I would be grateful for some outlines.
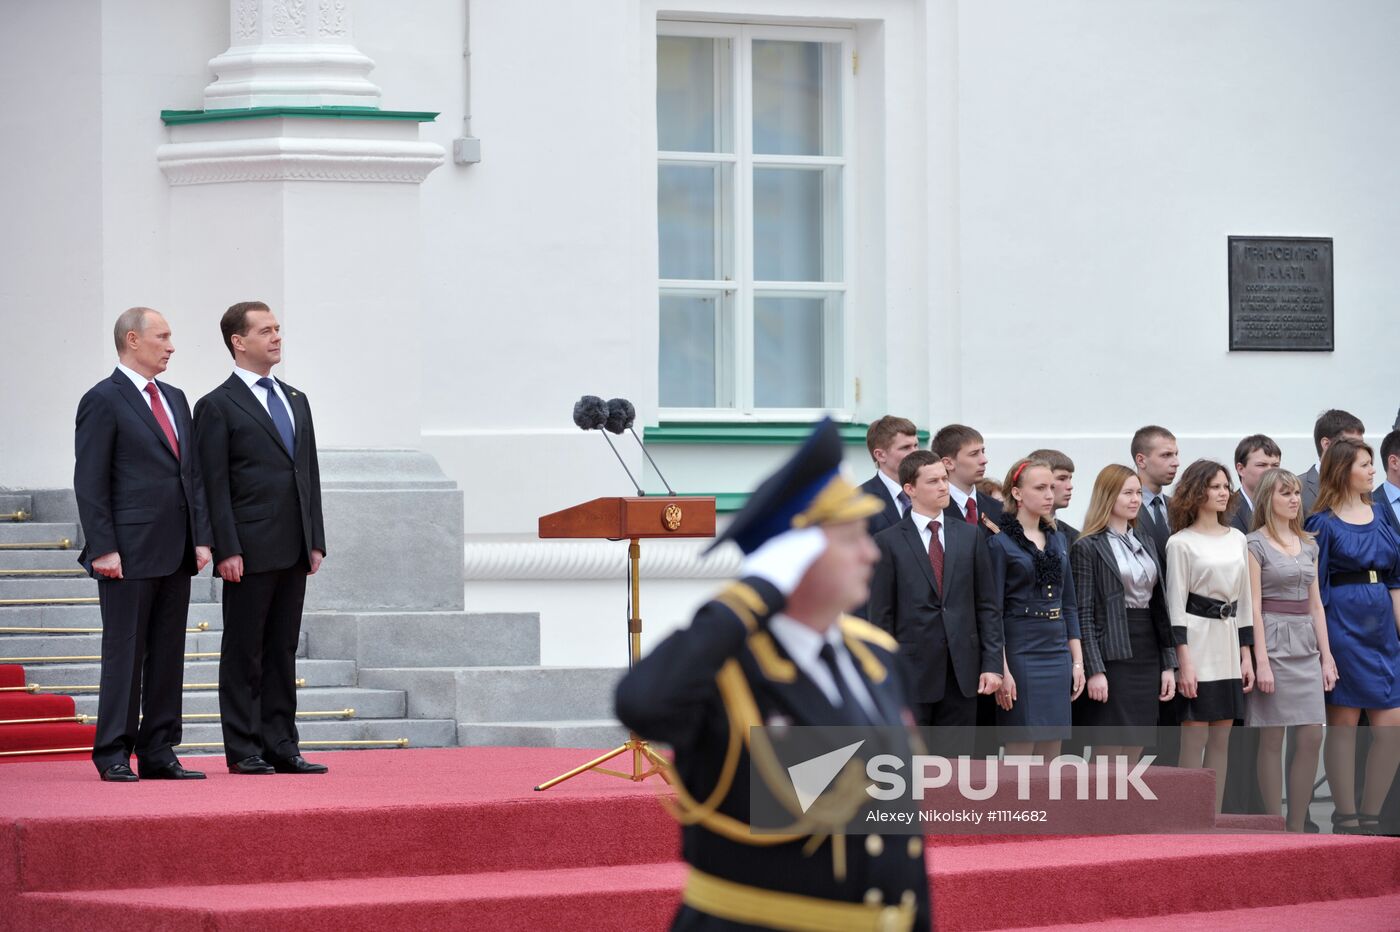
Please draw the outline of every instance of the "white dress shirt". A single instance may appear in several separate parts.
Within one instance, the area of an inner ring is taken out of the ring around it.
[[[880,722],[880,715],[843,642],[839,626],[834,624],[824,634],[781,613],[769,618],[768,629],[801,671],[818,686],[834,707],[842,706],[841,694],[828,668],[819,656],[823,646],[828,643],[833,645],[837,667],[842,673],[852,693],[864,709],[870,722]]]
[[[269,390],[256,384],[258,380],[265,377],[236,366],[234,371],[248,386],[254,395],[266,410],[268,410],[268,396]],[[292,411],[292,407],[279,382],[273,377],[273,389],[282,403],[294,433],[295,431],[295,417]]]
[[[146,389],[148,384],[155,384],[154,380],[145,377],[122,364],[118,363],[116,368],[129,378],[149,408],[151,404],[151,398]],[[157,383],[157,394],[160,399],[170,425],[178,442],[179,436],[178,429],[172,408]]]
[[[941,547],[945,547],[944,517],[942,514],[932,517],[921,514],[916,510],[912,510],[913,520],[920,533],[926,552],[931,546],[931,525],[935,520],[939,522],[938,531],[938,538]]]
[[[975,488],[971,494],[963,492],[962,490],[950,481],[949,484],[949,489],[952,500],[957,507],[960,514],[966,519],[967,514],[967,502],[975,496]]]
[[[905,506],[900,501],[899,496],[903,493],[903,489],[898,483],[891,479],[882,470],[877,470],[877,475],[881,480],[895,504],[897,510],[902,517],[906,510]]]

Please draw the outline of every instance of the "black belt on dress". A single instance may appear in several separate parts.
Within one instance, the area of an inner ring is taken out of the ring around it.
[[[1359,584],[1370,584],[1380,582],[1380,571],[1372,569],[1360,571],[1333,572],[1329,574],[1329,581],[1331,585]]]
[[[1185,608],[1188,613],[1202,617],[1218,619],[1223,619],[1235,616],[1237,612],[1237,602],[1227,602],[1193,593],[1188,593]]]

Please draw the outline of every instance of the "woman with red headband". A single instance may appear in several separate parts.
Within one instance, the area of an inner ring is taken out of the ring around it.
[[[1053,524],[1054,501],[1053,474],[1047,462],[1023,457],[1009,471],[1002,491],[1005,499],[1000,532],[989,539],[996,588],[1002,596],[1005,637],[1005,675],[1002,689],[997,693],[998,719],[1007,755],[1039,755],[1046,758],[1058,755],[1061,741],[1071,735],[1071,702],[1083,691],[1085,682],[1075,596],[1067,545]]]

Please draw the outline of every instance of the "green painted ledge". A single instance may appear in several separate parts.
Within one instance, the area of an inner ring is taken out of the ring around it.
[[[814,426],[812,422],[662,422],[655,426],[645,426],[643,434],[647,444],[675,444],[796,445],[806,438]],[[865,423],[843,423],[838,426],[843,443],[864,445],[869,424]],[[929,439],[928,431],[920,430],[917,435],[920,443],[926,445]]]
[[[713,497],[716,501],[716,513],[731,513],[739,511],[748,500],[750,493],[728,493],[678,492],[675,496],[684,498],[693,497]],[[662,496],[666,493],[651,492],[647,495]]]
[[[432,122],[438,117],[438,112],[380,110],[373,108],[345,107],[261,107],[255,108],[216,110],[161,110],[161,119],[167,125],[177,125],[251,119],[287,117],[312,118],[408,121],[419,122]]]

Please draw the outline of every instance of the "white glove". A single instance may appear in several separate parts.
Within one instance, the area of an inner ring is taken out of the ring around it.
[[[756,576],[769,582],[785,596],[791,595],[807,572],[827,549],[826,533],[818,526],[784,532],[772,538],[744,558],[740,571],[740,577]]]

